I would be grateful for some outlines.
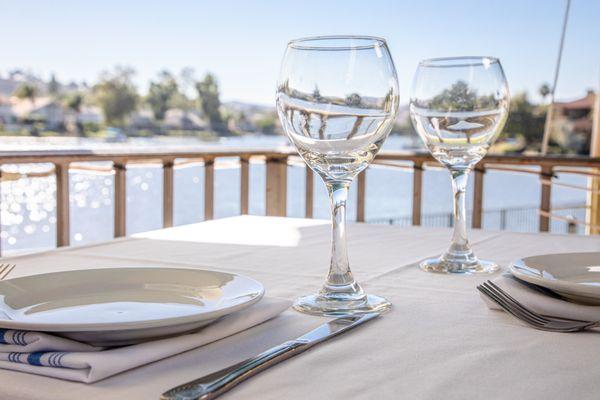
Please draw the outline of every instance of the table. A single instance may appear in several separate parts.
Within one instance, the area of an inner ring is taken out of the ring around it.
[[[445,249],[450,238],[449,229],[353,224],[348,229],[350,259],[355,275],[368,291],[388,298],[394,305],[393,310],[381,318],[269,370],[233,390],[223,399],[510,399],[597,399],[600,388],[600,364],[597,350],[600,340],[597,332],[560,334],[538,331],[524,327],[504,313],[486,309],[474,286],[488,277],[436,275],[422,272],[416,266],[419,260],[436,255]],[[67,248],[1,260],[18,263],[12,277],[45,272],[83,268],[145,265],[219,269],[248,275],[262,281],[269,295],[291,298],[317,290],[323,282],[328,266],[330,233],[328,221],[270,217],[241,216],[150,232],[95,245]],[[276,319],[224,340],[229,346],[210,345],[89,385],[0,370],[0,400],[153,399],[168,388],[238,361],[302,333],[320,324],[325,319],[305,315],[289,310]],[[505,267],[510,261],[523,256],[552,252],[600,251],[600,239],[596,237],[498,232],[474,230],[471,237],[478,256],[495,260]]]

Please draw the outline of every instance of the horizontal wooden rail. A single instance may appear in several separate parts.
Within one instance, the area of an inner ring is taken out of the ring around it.
[[[300,166],[302,161],[292,148],[237,148],[212,146],[197,148],[181,148],[154,150],[125,149],[113,150],[74,150],[18,151],[0,152],[0,165],[12,164],[45,163],[51,164],[46,171],[24,173],[2,170],[1,180],[12,181],[24,178],[42,178],[56,175],[57,246],[70,245],[69,172],[87,171],[114,175],[114,237],[126,236],[127,230],[127,197],[126,193],[127,168],[142,164],[157,164],[163,167],[163,227],[173,226],[175,188],[174,169],[194,165],[204,165],[204,219],[214,219],[215,162],[223,158],[238,158],[240,170],[240,213],[247,214],[250,208],[250,164],[256,161],[266,162],[266,215],[285,216],[287,212],[287,165]],[[598,194],[600,190],[556,181],[556,175],[562,173],[587,175],[591,180],[600,178],[600,157],[516,155],[499,155],[489,154],[479,163],[474,173],[474,191],[472,225],[476,228],[481,228],[484,202],[483,192],[485,172],[490,170],[515,173],[536,174],[539,178],[541,189],[539,231],[549,231],[551,218],[560,218],[553,214],[551,208],[551,188],[555,185],[571,189],[584,190]],[[427,152],[411,152],[387,151],[379,154],[374,161],[375,165],[409,170],[413,170],[412,195],[412,224],[418,226],[422,221],[422,194],[425,168],[439,168],[440,164]],[[357,221],[366,221],[367,174],[367,170],[357,177]],[[311,218],[314,214],[314,173],[307,168],[305,179],[305,216]],[[585,223],[595,231],[600,221],[592,221]],[[94,162],[111,162],[112,166],[85,164]],[[237,160],[230,165],[238,166]]]

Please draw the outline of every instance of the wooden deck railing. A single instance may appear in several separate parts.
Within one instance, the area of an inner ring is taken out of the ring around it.
[[[266,214],[272,216],[286,216],[287,171],[288,161],[298,155],[290,148],[274,149],[205,148],[196,150],[130,151],[34,151],[0,152],[0,164],[53,163],[56,179],[57,247],[70,245],[69,169],[101,169],[114,172],[114,237],[126,236],[126,190],[127,166],[131,164],[154,162],[161,164],[163,169],[163,227],[173,226],[174,200],[174,168],[193,161],[201,161],[204,166],[204,216],[206,220],[214,218],[214,167],[216,159],[236,157],[240,161],[240,214],[248,214],[250,182],[249,169],[250,160],[261,158],[266,164]],[[483,189],[486,170],[494,170],[538,175],[541,187],[539,231],[548,232],[551,218],[562,218],[551,213],[551,192],[554,184],[588,191],[593,196],[600,196],[599,189],[576,186],[552,181],[557,173],[574,173],[587,175],[592,179],[600,179],[600,158],[554,156],[488,155],[478,164],[474,174],[474,194],[472,214],[472,227],[482,228]],[[423,172],[425,168],[440,166],[428,153],[400,152],[382,152],[376,157],[375,164],[413,170],[412,194],[412,225],[421,225]],[[366,183],[368,176],[368,170],[357,178],[357,221],[366,221]],[[305,217],[313,217],[313,189],[314,173],[306,170]],[[112,161],[112,167],[79,166],[75,163]],[[600,221],[575,221],[597,230]],[[19,179],[16,173],[3,173],[2,179]],[[45,174],[31,173],[38,177]],[[506,195],[510,195],[509,187]]]

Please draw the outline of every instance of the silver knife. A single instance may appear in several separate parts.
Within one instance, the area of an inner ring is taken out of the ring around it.
[[[256,356],[229,367],[176,387],[162,394],[160,400],[205,400],[214,399],[249,378],[278,363],[303,352],[315,345],[377,317],[381,313],[370,313],[362,315],[336,318],[297,338],[274,347]]]

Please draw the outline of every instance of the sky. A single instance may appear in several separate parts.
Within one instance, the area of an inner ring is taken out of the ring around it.
[[[346,34],[379,36],[387,39],[398,73],[402,103],[407,103],[412,78],[418,62],[425,58],[466,55],[485,55],[501,58],[512,94],[527,90],[536,101],[539,86],[546,81],[552,83],[566,0],[304,0],[300,1],[280,0],[202,0],[136,1],[0,0],[0,76],[14,68],[25,68],[48,79],[52,72],[62,81],[95,81],[101,71],[120,65],[133,67],[136,71],[136,83],[142,92],[147,91],[148,81],[164,68],[176,72],[185,67],[193,67],[200,78],[207,70],[218,75],[223,101],[235,100],[263,104],[273,104],[276,81],[282,56],[288,41],[294,38],[317,35]],[[556,91],[557,99],[569,99],[584,95],[588,88],[600,90],[600,6],[599,0],[572,0],[560,76]]]

